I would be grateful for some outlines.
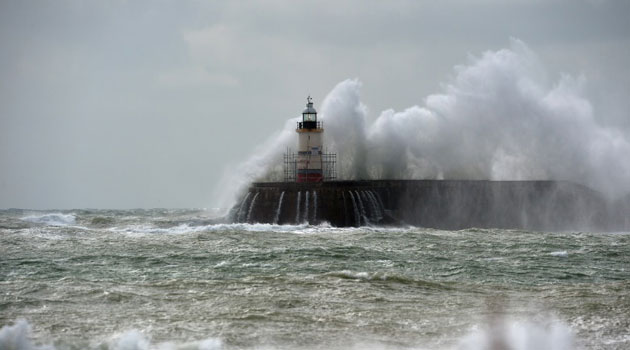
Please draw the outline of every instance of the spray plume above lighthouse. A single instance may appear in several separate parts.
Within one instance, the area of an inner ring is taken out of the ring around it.
[[[306,107],[302,113],[302,121],[298,121],[296,129],[298,136],[297,149],[297,153],[292,153],[290,148],[285,155],[285,165],[284,169],[286,182],[321,182],[336,179],[336,154],[324,152],[324,131],[323,122],[317,120],[317,112],[313,105],[312,98],[308,95]]]

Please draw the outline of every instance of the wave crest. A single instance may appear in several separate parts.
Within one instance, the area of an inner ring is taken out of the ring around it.
[[[33,223],[42,224],[52,226],[61,226],[74,225],[76,222],[76,217],[74,214],[52,213],[48,213],[46,214],[37,215],[33,215],[27,216],[22,218],[22,220]]]

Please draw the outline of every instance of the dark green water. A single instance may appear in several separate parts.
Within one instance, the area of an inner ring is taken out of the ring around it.
[[[542,232],[472,229],[452,232],[419,228],[369,228],[344,229],[319,226],[213,225],[208,212],[191,210],[31,212],[17,210],[0,212],[0,327],[0,349],[449,349],[630,349],[630,233]]]

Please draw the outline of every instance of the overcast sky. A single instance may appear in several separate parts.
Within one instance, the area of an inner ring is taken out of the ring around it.
[[[453,67],[487,51],[509,46],[510,38],[522,39],[538,56],[553,80],[564,73],[585,77],[598,118],[626,131],[630,130],[630,67],[630,0],[566,0],[326,1],[93,1],[71,0],[43,1],[0,1],[0,208],[92,208],[213,207],[215,186],[228,164],[240,162],[290,118],[299,115],[309,94],[313,96],[316,107],[335,85],[346,78],[358,78],[363,84],[361,99],[369,107],[368,120],[374,120],[385,108],[399,110],[422,103],[427,95],[438,92],[453,74]]]

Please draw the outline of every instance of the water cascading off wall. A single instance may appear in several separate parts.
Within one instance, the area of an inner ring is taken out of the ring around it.
[[[313,223],[316,224],[318,223],[317,218],[317,204],[318,206],[317,199],[317,192],[315,191],[313,191]]]
[[[347,192],[349,193],[351,198],[354,215],[354,221],[356,226],[360,226],[361,225],[361,221],[359,212],[355,198],[351,190]]]
[[[327,223],[334,226],[407,225],[447,229],[460,229],[472,227],[487,228],[517,228],[543,230],[587,229],[592,230],[623,230],[627,222],[626,217],[630,210],[630,206],[624,202],[612,205],[596,192],[583,186],[561,181],[512,181],[434,180],[382,180],[378,181],[341,181],[312,184],[280,183],[254,183],[235,208],[234,222],[293,224],[312,224]]]
[[[298,191],[297,196],[296,205],[296,209],[295,222],[293,223],[298,224],[300,223],[300,213],[301,195],[301,191]]]
[[[273,222],[273,224],[278,224],[280,216],[280,211],[281,213],[283,198],[284,200],[285,191],[282,191],[280,195],[280,197],[278,201],[278,205],[276,211]]]
[[[309,216],[309,203],[310,191],[306,191],[305,198],[305,202],[304,207],[305,205],[304,216],[301,222],[304,223],[308,223],[309,219],[308,214]]]
[[[355,190],[356,199],[359,207],[360,212],[360,216],[362,220],[363,224],[368,225],[369,223],[366,214],[364,206],[358,191]]]
[[[244,218],[244,208],[251,193],[249,191],[244,198],[242,200],[239,206],[237,212],[236,210],[235,217],[237,222],[242,222]]]
[[[251,202],[248,210],[246,222],[249,223],[251,223],[251,219],[252,211],[256,202],[256,200],[258,197],[260,193],[258,191],[254,196]]]

